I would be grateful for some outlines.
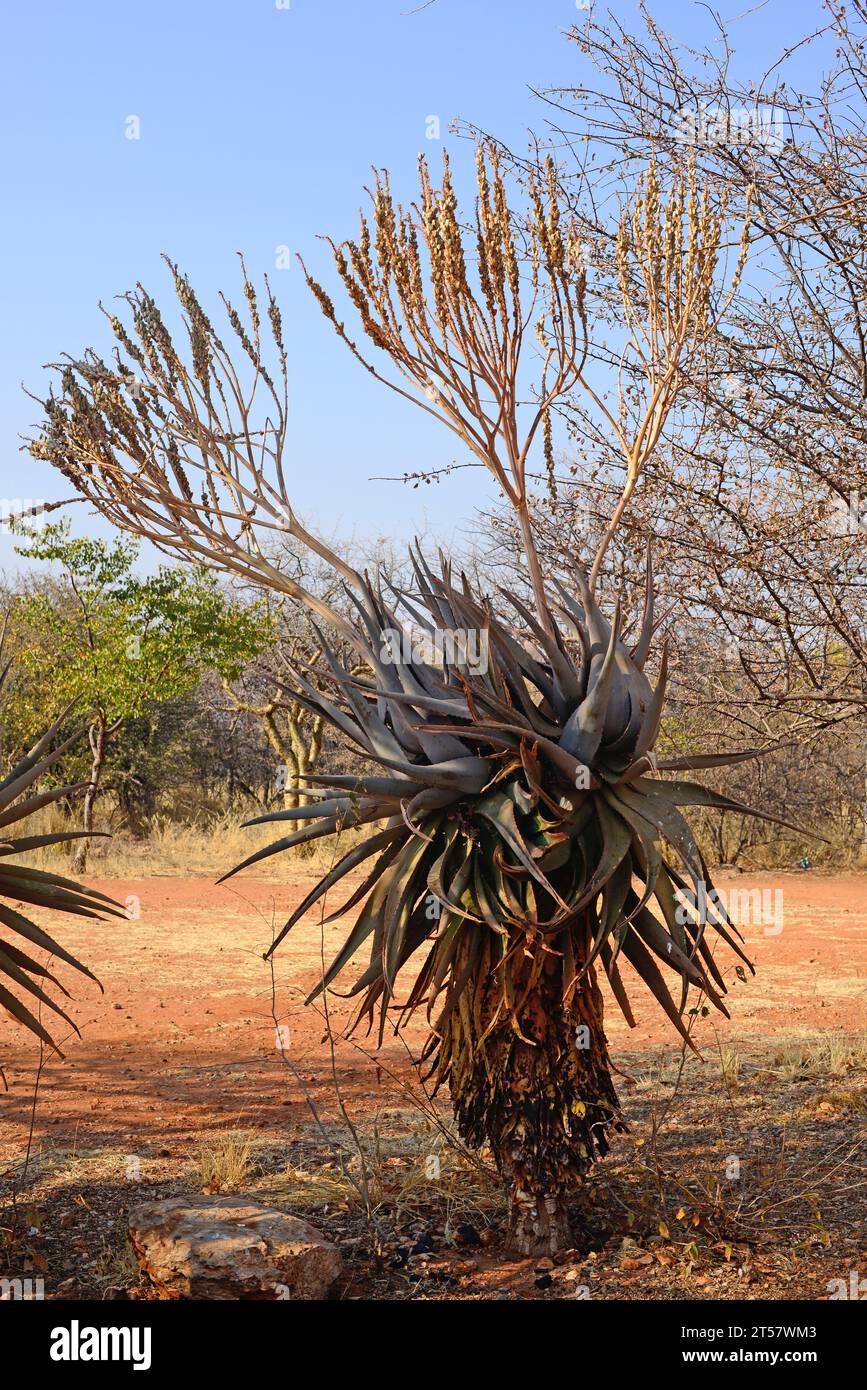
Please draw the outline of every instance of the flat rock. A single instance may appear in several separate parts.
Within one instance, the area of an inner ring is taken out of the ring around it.
[[[179,1197],[144,1204],[130,1212],[128,1236],[140,1266],[158,1296],[165,1299],[240,1300],[315,1300],[329,1297],[342,1271],[341,1252],[308,1222],[241,1196]]]

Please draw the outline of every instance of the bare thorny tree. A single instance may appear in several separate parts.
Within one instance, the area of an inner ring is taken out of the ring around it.
[[[628,565],[651,533],[676,603],[696,633],[703,621],[729,653],[743,692],[737,709],[756,737],[768,708],[786,711],[793,739],[815,739],[849,722],[854,743],[863,734],[867,692],[867,470],[864,447],[867,424],[867,163],[867,7],[828,1],[812,30],[750,83],[733,77],[733,37],[711,11],[712,41],[700,51],[678,46],[642,8],[643,34],[592,16],[569,34],[590,80],[541,93],[549,131],[532,159],[515,161],[531,171],[546,143],[556,154],[563,201],[580,207],[600,264],[615,254],[615,238],[604,222],[605,198],[653,148],[669,158],[691,157],[715,194],[750,203],[750,269],[708,348],[705,372],[690,374],[680,397],[684,410],[658,447],[621,533],[617,566]],[[561,402],[584,462],[578,481],[582,515],[590,508],[589,537],[599,529],[623,464],[581,400]],[[787,69],[797,53],[812,55],[822,77],[813,93],[795,90]],[[599,363],[613,361],[618,343],[596,338]],[[560,524],[574,484],[567,473],[560,481]],[[597,490],[587,492],[588,459],[597,468]]]

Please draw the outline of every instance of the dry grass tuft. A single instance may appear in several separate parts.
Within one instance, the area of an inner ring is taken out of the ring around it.
[[[854,1069],[867,1069],[867,1032],[853,1035],[839,1032],[810,1038],[783,1048],[774,1057],[774,1065],[786,1079],[793,1082],[823,1077],[827,1075],[844,1076]]]
[[[271,1172],[257,1186],[257,1194],[292,1209],[358,1209],[366,1201],[372,1217],[378,1220],[386,1210],[392,1223],[423,1209],[438,1208],[453,1222],[472,1215],[485,1221],[485,1213],[502,1205],[501,1185],[493,1172],[463,1148],[459,1141],[420,1113],[400,1107],[388,1107],[355,1134],[362,1146],[361,1152],[347,1153],[346,1142],[350,1135],[336,1132],[327,1156],[320,1147],[310,1146],[290,1162]]]
[[[141,1280],[141,1270],[132,1248],[127,1242],[117,1248],[104,1241],[102,1248],[93,1263],[93,1272],[95,1280],[105,1294],[110,1290],[122,1291],[135,1287]]]
[[[733,1090],[738,1087],[741,1075],[741,1059],[739,1054],[733,1049],[729,1047],[721,1047],[719,1054],[719,1061],[722,1080],[727,1089]]]
[[[219,876],[254,852],[275,840],[273,826],[243,827],[243,817],[226,815],[208,824],[186,824],[156,818],[146,839],[140,841],[122,833],[91,842],[86,875],[90,878],[131,879],[170,876],[184,877]],[[335,856],[335,845],[318,842],[267,860],[254,871],[257,877],[280,882],[292,881],[300,866],[309,873],[327,870]],[[67,846],[55,846],[29,853],[27,862],[41,870],[69,873],[70,857]],[[78,828],[78,824],[51,807],[33,817],[34,833],[57,833]],[[338,855],[355,845],[362,832],[348,829],[340,835]]]
[[[253,1167],[252,1157],[253,1151],[252,1140],[236,1132],[227,1132],[216,1135],[196,1151],[194,1160],[198,1183],[203,1193],[212,1195],[225,1191],[234,1191],[244,1185],[252,1175]]]

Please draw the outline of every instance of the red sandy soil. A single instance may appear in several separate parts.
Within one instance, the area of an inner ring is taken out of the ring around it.
[[[211,1131],[262,1131],[263,1143],[291,1145],[311,1135],[312,1117],[302,1090],[333,1117],[335,1079],[352,1120],[363,1122],[385,1107],[407,1105],[398,1081],[412,1078],[407,1046],[391,1038],[374,1059],[372,1039],[338,1043],[333,1054],[326,1040],[322,1004],[305,1008],[302,1000],[344,940],[347,920],[321,928],[316,910],[294,929],[276,954],[273,973],[262,957],[273,935],[315,879],[302,871],[290,884],[243,877],[219,887],[207,879],[100,880],[93,885],[119,899],[140,902],[140,916],[124,921],[86,922],[70,917],[52,920],[54,934],[103,981],[104,993],[65,970],[63,980],[75,996],[66,1007],[82,1033],[79,1039],[58,1020],[65,1061],[46,1055],[39,1076],[38,1105],[32,1106],[40,1050],[7,1019],[0,1019],[0,1053],[7,1089],[0,1078],[0,1168],[22,1160],[32,1122],[32,1152],[89,1155],[102,1151],[138,1155],[149,1173],[157,1159],[182,1164]],[[698,1021],[696,1037],[709,1067],[720,1046],[758,1055],[791,1040],[829,1031],[863,1029],[867,1018],[867,876],[853,874],[826,877],[812,874],[718,875],[718,888],[783,890],[783,929],[778,935],[751,924],[742,929],[758,975],[740,980],[724,944],[717,953],[729,982],[730,1023],[718,1015]],[[609,996],[606,1025],[614,1060],[630,1075],[678,1052],[677,1039],[655,1002],[637,986],[631,991],[638,1027],[630,1032]],[[338,1033],[349,1016],[349,1002],[329,1000],[332,1033]],[[417,1047],[426,1033],[422,1019],[405,1034],[409,1048]],[[283,1029],[284,1058],[275,1044],[275,1017]],[[629,1113],[633,1096],[628,1076],[621,1096]]]

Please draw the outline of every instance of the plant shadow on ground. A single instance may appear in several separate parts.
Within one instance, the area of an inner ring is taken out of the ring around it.
[[[130,1181],[127,1157],[109,1131],[88,1129],[86,1149],[44,1143],[28,1160],[8,1166],[0,1190],[0,1267],[7,1276],[43,1276],[48,1297],[126,1298],[146,1296],[125,1239],[128,1211],[142,1202],[183,1194],[235,1192],[308,1218],[341,1247],[347,1268],[338,1297],[370,1299],[633,1299],[824,1298],[830,1282],[864,1267],[867,1214],[864,1116],[867,1111],[867,1069],[863,1036],[801,1039],[684,1063],[677,1052],[620,1054],[620,1091],[629,1128],[577,1192],[571,1209],[576,1246],[553,1261],[510,1261],[502,1248],[507,1206],[488,1155],[468,1155],[451,1135],[447,1106],[395,1087],[394,1101],[355,1123],[351,1090],[342,1096],[345,1112],[318,1106],[318,1121],[296,1126],[291,1140],[257,1128],[226,1128],[219,1116],[197,1137],[154,1131],[138,1147],[139,1163]]]

